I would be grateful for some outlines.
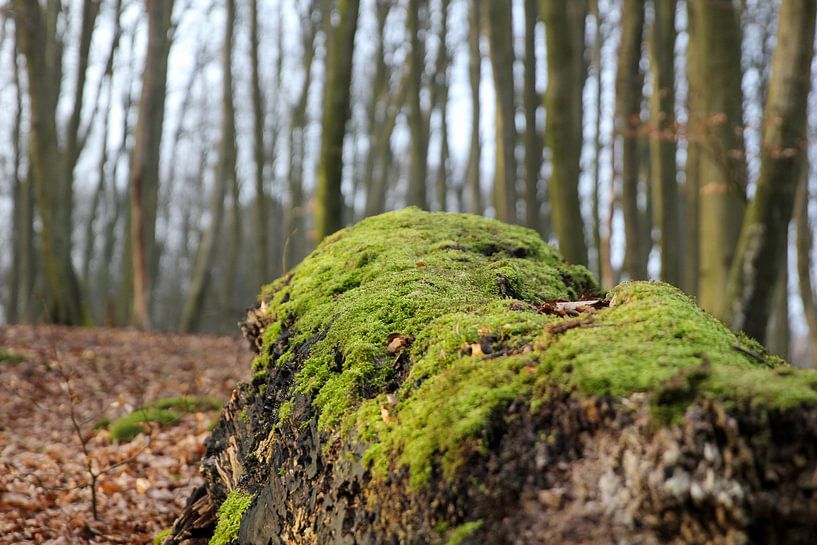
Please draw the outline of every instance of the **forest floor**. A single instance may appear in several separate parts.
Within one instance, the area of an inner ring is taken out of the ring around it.
[[[0,328],[0,544],[44,543],[150,543],[157,532],[170,526],[193,488],[202,483],[197,468],[209,430],[219,411],[196,408],[172,413],[180,418],[172,425],[149,424],[132,440],[115,442],[105,424],[161,399],[203,396],[225,402],[237,381],[248,376],[249,358],[244,341],[235,338],[142,333],[131,330],[14,326]],[[98,519],[93,516],[91,486],[92,474],[97,474]]]

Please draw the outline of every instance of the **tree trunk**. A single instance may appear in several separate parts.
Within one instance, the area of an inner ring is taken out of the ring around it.
[[[313,17],[314,7],[309,3],[301,22],[301,38],[303,57],[304,80],[297,100],[292,109],[290,117],[288,181],[289,201],[286,222],[286,239],[282,256],[283,268],[287,269],[289,264],[297,264],[307,254],[306,225],[305,219],[306,211],[303,183],[305,163],[307,115],[308,96],[312,81],[312,66],[314,59],[315,39],[317,35],[317,18]]]
[[[442,0],[440,4],[441,12],[439,30],[437,38],[439,46],[436,63],[433,85],[433,105],[439,114],[439,136],[440,142],[437,173],[435,186],[437,194],[438,209],[445,212],[448,207],[448,183],[450,168],[449,162],[448,123],[449,75],[451,60],[447,43],[447,37],[449,28],[448,19],[449,0]]]
[[[139,115],[136,127],[130,182],[131,208],[130,216],[131,236],[131,248],[133,252],[133,323],[143,329],[150,329],[150,303],[153,281],[150,274],[154,270],[156,217],[158,207],[160,154],[167,82],[167,71],[168,57],[171,44],[170,32],[173,7],[173,0],[146,1],[148,20],[148,41],[142,80],[142,88],[139,105]]]
[[[807,146],[806,131],[807,110],[817,6],[814,0],[784,0],[781,5],[778,27],[777,44],[773,57],[768,96],[764,113],[764,123],[761,147],[761,166],[754,199],[749,206],[743,225],[737,250],[729,280],[728,300],[732,326],[762,341],[765,337],[766,323],[770,314],[776,281],[781,261],[786,259],[788,224],[792,214],[796,190],[799,178],[798,169],[804,166]]]
[[[105,287],[101,290],[94,289],[92,294],[88,286],[94,285],[91,266],[93,262],[96,236],[95,227],[99,209],[104,202],[106,191],[106,169],[109,163],[110,153],[107,136],[102,143],[97,172],[98,179],[85,227],[84,238],[84,254],[82,264],[82,282],[88,291],[89,311],[94,319],[98,318],[103,324],[105,320],[104,312],[100,311],[100,302],[104,302],[107,296],[107,285],[95,287]],[[114,35],[112,39],[105,66],[104,77],[100,78],[97,94],[97,102],[101,102],[103,83],[107,82],[107,94],[103,111],[103,129],[102,134],[108,135],[110,123],[110,112],[113,99],[113,86],[111,82],[113,74],[114,63],[121,39],[122,31],[121,22],[122,0],[117,0],[114,8],[115,12]],[[115,177],[111,177],[111,185],[114,185]]]
[[[604,286],[611,287],[613,283],[607,284],[605,280],[612,266],[609,262],[609,253],[606,248],[609,244],[609,236],[605,238],[605,246],[603,250],[601,221],[602,213],[600,198],[601,182],[601,164],[602,144],[601,137],[602,115],[602,52],[604,36],[602,28],[602,16],[599,7],[599,0],[592,0],[590,4],[594,20],[595,32],[592,54],[592,63],[595,86],[594,122],[593,161],[593,191],[592,196],[593,250],[596,256],[596,267],[594,272]]]
[[[546,144],[551,153],[552,173],[549,182],[552,222],[563,256],[572,263],[587,264],[587,251],[578,193],[582,139],[582,93],[585,77],[585,69],[583,57],[584,45],[584,31],[587,9],[586,0],[566,2],[559,0],[540,0],[540,11],[546,26],[548,86],[544,101],[547,113]]]
[[[709,0],[689,0],[688,5],[690,24],[690,41],[697,50],[694,66],[699,73],[690,78],[690,121],[697,132],[688,136],[700,142],[699,166],[699,221],[700,267],[697,293],[701,306],[722,320],[728,320],[727,281],[740,231],[745,201],[746,171],[743,135],[741,76],[741,34],[737,12],[732,2],[713,2]]]
[[[517,191],[516,193],[517,165],[515,155],[517,136],[515,124],[515,98],[513,68],[514,63],[512,13],[512,3],[505,0],[492,0],[488,3],[487,22],[496,103],[495,108],[495,148],[494,205],[496,217],[502,221],[513,223],[517,220],[516,209]]]
[[[26,59],[30,116],[30,168],[33,176],[41,222],[40,247],[46,283],[45,315],[50,322],[79,325],[87,320],[81,300],[79,282],[72,264],[72,220],[73,182],[68,173],[65,150],[60,147],[56,119],[59,86],[54,81],[61,78],[61,50],[57,43],[56,16],[51,10],[43,11],[38,2],[13,0],[18,47]],[[87,30],[90,17],[84,9],[83,28]],[[75,102],[73,111],[78,111],[81,105]],[[80,48],[79,57],[88,51]]]
[[[675,108],[675,22],[676,0],[654,0],[654,17],[649,38],[651,83],[650,107],[651,117],[650,146],[652,179],[651,184],[654,197],[655,224],[658,229],[661,258],[661,280],[677,286],[681,286],[680,255],[680,227],[678,187],[676,177],[676,131]]]
[[[346,123],[350,115],[351,82],[354,45],[359,9],[359,0],[340,0],[337,10],[340,15],[339,22],[331,31],[327,60],[326,81],[324,88],[320,158],[318,166],[318,185],[316,199],[316,239],[320,240],[343,227],[343,196],[341,190],[343,163],[343,146],[346,129]]]
[[[700,176],[701,138],[702,131],[698,113],[703,97],[697,95],[704,89],[700,79],[701,73],[701,55],[696,41],[689,39],[687,47],[687,58],[686,75],[688,80],[686,103],[687,116],[686,139],[686,159],[684,167],[685,180],[682,189],[683,224],[682,235],[683,250],[685,257],[683,271],[683,288],[686,293],[697,297],[700,271]],[[687,32],[689,37],[696,35],[694,11],[687,8]]]
[[[646,269],[648,248],[644,239],[639,207],[639,152],[638,148],[641,124],[642,78],[640,67],[645,4],[645,0],[624,0],[621,10],[621,42],[619,46],[616,79],[616,88],[615,123],[621,158],[620,168],[621,180],[622,211],[626,241],[626,249],[624,259],[624,270],[630,279],[642,279],[646,277]]]
[[[525,132],[524,136],[525,158],[525,224],[543,234],[543,227],[541,219],[541,209],[542,205],[539,193],[539,185],[542,156],[542,139],[536,123],[537,111],[541,103],[536,87],[536,54],[535,31],[538,15],[537,0],[525,0],[524,4],[525,14],[524,83],[523,97],[525,116]]]
[[[364,211],[366,217],[382,212],[377,204],[376,194],[381,193],[375,186],[376,180],[375,173],[378,161],[384,158],[378,153],[389,106],[389,79],[390,71],[385,60],[385,40],[386,22],[392,6],[391,2],[387,0],[381,0],[376,3],[377,25],[377,44],[372,62],[375,66],[367,110],[368,151],[364,168],[364,184],[366,201]]]
[[[386,194],[390,186],[389,180],[397,177],[392,175],[393,159],[391,139],[399,114],[406,99],[408,86],[407,81],[409,75],[406,70],[403,77],[397,87],[398,91],[386,104],[384,113],[385,119],[379,128],[380,132],[375,144],[375,152],[377,159],[377,167],[374,173],[372,188],[371,199],[367,198],[366,216],[380,214],[385,210],[386,202]]]
[[[421,7],[426,6],[426,0],[408,0],[407,25],[410,48],[407,61],[407,69],[409,73],[408,110],[408,122],[411,140],[410,145],[410,163],[409,182],[407,200],[407,205],[427,208],[426,184],[427,170],[428,135],[426,131],[425,115],[421,105],[421,93],[423,80],[425,52],[424,42],[421,38],[420,17]]]
[[[262,94],[259,70],[259,35],[258,12],[258,0],[250,0],[250,46],[251,80],[253,115],[253,152],[255,167],[255,217],[254,232],[257,264],[257,284],[260,285],[269,280],[270,268],[269,246],[267,234],[267,218],[264,167],[266,163],[264,148],[264,132],[265,120],[263,104],[265,99]]]
[[[222,50],[222,114],[221,139],[219,150],[218,170],[215,177],[215,184],[212,190],[210,206],[210,222],[202,238],[198,251],[191,279],[191,284],[180,322],[180,330],[185,333],[192,331],[197,328],[200,322],[205,296],[208,290],[213,264],[215,247],[220,236],[224,213],[224,201],[228,188],[232,187],[236,174],[236,156],[235,111],[233,102],[232,75],[232,56],[235,14],[235,0],[227,0],[226,5],[225,34]]]
[[[24,297],[21,291],[21,285],[25,276],[31,275],[33,270],[23,270],[24,256],[26,250],[24,233],[30,228],[27,224],[32,222],[33,218],[26,213],[29,207],[28,198],[28,186],[20,175],[22,156],[22,118],[23,114],[22,93],[18,60],[19,51],[15,44],[11,49],[13,66],[13,80],[15,92],[15,103],[12,134],[12,173],[13,205],[11,233],[12,247],[12,256],[9,275],[6,309],[6,322],[10,324],[16,323],[21,317],[21,303]]]
[[[480,174],[481,164],[481,148],[480,125],[481,118],[480,99],[481,72],[482,56],[480,49],[480,8],[481,4],[480,0],[469,0],[468,40],[469,60],[469,75],[471,110],[471,130],[467,174],[469,212],[482,215],[483,211]]]
[[[809,197],[808,176],[808,167],[803,165],[798,191],[796,207],[796,249],[799,293],[802,301],[807,327],[807,337],[810,355],[810,367],[817,367],[817,299],[814,292],[812,280],[811,267],[812,262],[811,257],[814,246],[813,236],[814,230],[808,214]]]
[[[773,303],[767,325],[767,347],[769,352],[787,360],[790,356],[791,333],[790,326],[790,318],[788,292],[788,259],[784,259],[781,263],[781,270],[774,288]]]

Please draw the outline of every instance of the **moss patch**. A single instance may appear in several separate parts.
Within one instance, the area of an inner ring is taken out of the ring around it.
[[[0,363],[4,363],[14,365],[25,361],[25,357],[21,355],[1,349],[0,350]]]
[[[209,545],[227,545],[233,542],[238,536],[242,516],[252,503],[254,495],[235,488],[227,497],[218,510],[218,522],[213,537],[209,540]]]
[[[111,424],[109,429],[110,437],[115,441],[129,441],[136,437],[140,433],[144,432],[149,424],[166,425],[175,423],[180,417],[177,413],[159,409],[146,407],[135,410],[131,413],[118,419]]]
[[[482,520],[476,520],[467,522],[453,529],[450,533],[446,545],[459,545],[472,534],[484,525]]]
[[[198,412],[217,410],[221,407],[221,403],[213,398],[203,397],[172,397],[158,400],[148,405],[136,409],[129,414],[119,418],[111,423],[108,419],[102,419],[95,425],[95,429],[102,427],[108,427],[111,438],[116,441],[130,441],[140,433],[144,432],[149,424],[164,425],[169,425],[177,422],[183,413]]]
[[[152,541],[154,545],[162,545],[167,537],[172,536],[172,528],[169,528],[158,531],[154,536]]]
[[[363,459],[381,476],[398,465],[410,467],[412,484],[421,486],[438,466],[451,477],[468,456],[484,451],[492,428],[513,400],[536,407],[554,391],[622,398],[636,392],[651,392],[655,412],[661,422],[672,422],[695,398],[711,397],[783,408],[817,404],[817,373],[795,370],[766,354],[755,342],[734,334],[676,289],[660,282],[627,282],[610,291],[608,307],[577,317],[562,317],[546,312],[542,304],[602,295],[585,268],[566,264],[534,231],[471,215],[430,213],[409,209],[371,218],[327,238],[298,268],[261,291],[270,324],[262,335],[263,347],[253,366],[259,375],[272,366],[295,365],[295,391],[312,397],[321,431],[353,432],[370,445]],[[279,420],[290,416],[290,401],[278,409]]]

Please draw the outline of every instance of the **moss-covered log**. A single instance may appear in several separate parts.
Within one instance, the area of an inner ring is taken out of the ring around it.
[[[235,391],[209,441],[203,465],[206,484],[198,489],[175,524],[170,543],[316,544],[535,543],[814,544],[817,537],[817,373],[796,370],[765,353],[757,343],[733,333],[674,288],[660,283],[628,283],[602,294],[584,267],[567,264],[531,230],[479,217],[407,210],[371,218],[329,237],[296,270],[266,287],[242,327],[257,354],[253,378]]]

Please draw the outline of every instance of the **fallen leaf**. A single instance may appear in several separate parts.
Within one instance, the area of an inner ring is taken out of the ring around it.
[[[393,420],[389,406],[386,404],[380,404],[381,415],[384,423],[391,424]]]
[[[135,483],[135,487],[138,494],[144,494],[150,489],[151,485],[150,481],[144,478],[137,478]]]
[[[388,342],[387,351],[392,354],[397,352],[410,345],[413,339],[411,336],[407,337],[401,334],[397,333],[393,333],[388,336]]]

